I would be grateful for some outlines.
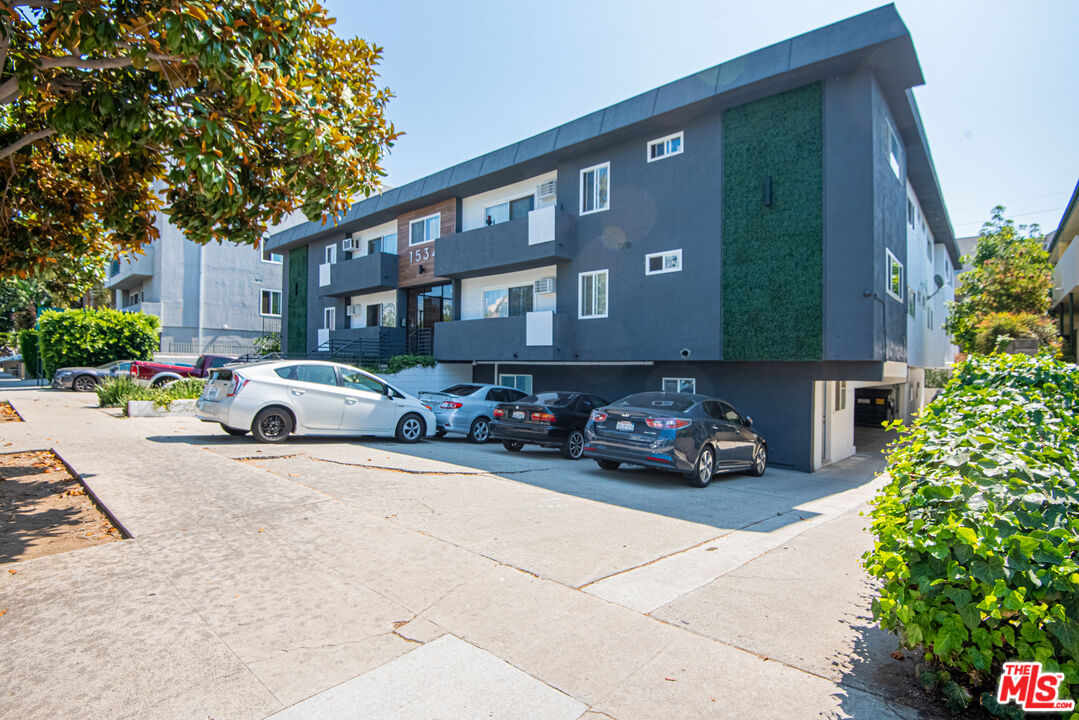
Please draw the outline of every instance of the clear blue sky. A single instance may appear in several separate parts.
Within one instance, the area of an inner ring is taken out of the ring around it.
[[[448,2],[324,0],[341,34],[357,35],[385,47],[381,81],[397,94],[387,114],[404,133],[385,162],[390,185],[399,185],[524,138],[665,83],[773,43],[881,5],[868,0],[644,1],[569,0]],[[1079,176],[1079,114],[1074,37],[1079,24],[1079,3],[1074,0],[901,0],[895,4],[912,35],[927,83],[915,91],[956,236],[975,235],[994,204],[1003,204],[1017,223],[1040,223],[1044,231],[1055,229]]]

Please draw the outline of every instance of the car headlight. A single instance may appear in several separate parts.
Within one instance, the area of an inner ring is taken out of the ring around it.
[[[72,375],[72,371],[58,371],[57,373],[57,377],[60,378],[64,378],[68,377]]]

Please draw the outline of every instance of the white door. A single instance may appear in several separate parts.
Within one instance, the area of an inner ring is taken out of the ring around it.
[[[338,430],[341,426],[345,405],[344,390],[338,385],[336,370],[332,365],[298,365],[294,379],[290,379],[288,387],[289,401],[296,409],[299,422],[306,428],[312,430]]]
[[[377,434],[389,432],[395,429],[396,421],[396,403],[386,392],[383,384],[361,372],[345,370],[342,375],[344,398],[344,413],[341,428],[359,434]]]

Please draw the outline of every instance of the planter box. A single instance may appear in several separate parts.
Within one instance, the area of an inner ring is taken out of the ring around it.
[[[127,417],[144,417],[185,416],[195,416],[196,400],[192,399],[173,400],[167,407],[156,406],[153,401],[129,401],[127,407]]]

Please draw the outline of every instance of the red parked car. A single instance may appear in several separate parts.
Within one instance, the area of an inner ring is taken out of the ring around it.
[[[201,355],[193,366],[168,364],[149,361],[132,361],[130,372],[131,377],[142,383],[155,387],[159,387],[172,381],[184,378],[205,378],[209,376],[209,371],[227,364],[237,362],[237,358],[217,355]]]

